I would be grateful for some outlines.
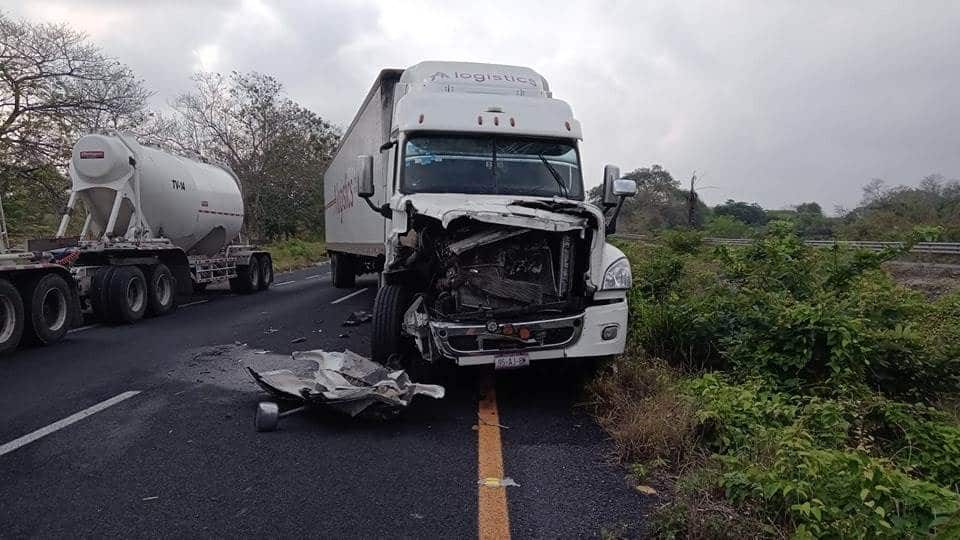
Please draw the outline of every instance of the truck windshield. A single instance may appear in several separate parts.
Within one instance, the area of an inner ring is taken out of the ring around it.
[[[405,143],[402,189],[406,193],[450,193],[558,196],[579,199],[583,197],[582,179],[576,147],[570,142],[529,138],[477,136],[420,135],[409,139]]]

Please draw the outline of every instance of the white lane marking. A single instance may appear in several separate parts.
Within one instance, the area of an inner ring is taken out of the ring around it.
[[[48,435],[119,403],[142,392],[140,391],[127,391],[60,420],[0,446],[0,456],[7,454]]]
[[[283,286],[297,282],[297,280],[291,280],[283,282],[277,283],[272,284],[273,287],[279,287]]]
[[[305,278],[303,279],[307,280],[316,279],[324,276],[327,274],[319,274],[315,275],[312,275]]]
[[[182,308],[188,307],[201,304],[206,303],[210,301],[209,299],[202,299],[204,300],[199,300],[180,305],[179,307]]]
[[[365,292],[369,288],[363,288],[331,302],[331,304],[337,304]]]
[[[67,334],[68,333],[72,333],[79,332],[98,327],[101,325],[98,323],[94,323],[96,324],[92,324],[75,328],[68,330]]]

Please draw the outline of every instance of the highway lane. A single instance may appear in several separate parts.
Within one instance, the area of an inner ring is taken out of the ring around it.
[[[121,327],[96,326],[72,333],[65,341],[50,347],[26,349],[0,361],[0,445],[126,392],[141,392],[0,457],[0,535],[5,537],[168,536],[472,537],[478,535],[478,491],[505,488],[509,514],[499,518],[515,537],[599,536],[602,530],[638,534],[648,503],[628,486],[623,469],[610,463],[610,446],[598,428],[575,404],[582,398],[579,381],[544,368],[497,374],[495,383],[500,414],[503,470],[521,486],[502,488],[478,487],[478,403],[485,390],[478,382],[487,372],[475,368],[446,379],[447,398],[418,401],[398,422],[382,423],[355,421],[325,412],[284,418],[278,433],[255,433],[252,424],[253,407],[264,396],[239,366],[236,343],[283,353],[314,348],[368,350],[369,325],[345,329],[341,324],[351,311],[371,308],[376,282],[371,278],[360,280],[357,294],[332,288],[324,266],[279,276],[269,292],[240,297],[218,289],[170,316]]]

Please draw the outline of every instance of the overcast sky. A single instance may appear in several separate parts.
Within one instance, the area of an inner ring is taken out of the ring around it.
[[[163,104],[190,86],[189,75],[195,71],[257,70],[281,79],[290,97],[337,124],[347,126],[378,71],[385,67],[405,67],[423,60],[463,60],[531,66],[547,78],[556,96],[569,102],[583,125],[585,178],[589,186],[599,182],[603,163],[615,163],[626,171],[657,162],[685,181],[695,171],[704,178],[702,195],[711,204],[730,198],[755,201],[773,209],[815,199],[829,210],[837,203],[852,207],[860,198],[860,186],[875,177],[893,184],[914,184],[930,172],[960,178],[960,3],[948,1],[882,2],[795,1],[709,2],[640,1],[526,2],[521,0],[470,2],[397,0],[285,2],[243,0],[138,1],[130,0],[43,1],[0,0],[0,11],[35,21],[66,22],[84,31],[109,54],[134,68]]]

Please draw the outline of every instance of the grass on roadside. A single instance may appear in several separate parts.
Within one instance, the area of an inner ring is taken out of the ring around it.
[[[284,272],[308,267],[325,258],[325,243],[321,240],[292,238],[269,243],[262,247],[271,253],[275,272]]]

